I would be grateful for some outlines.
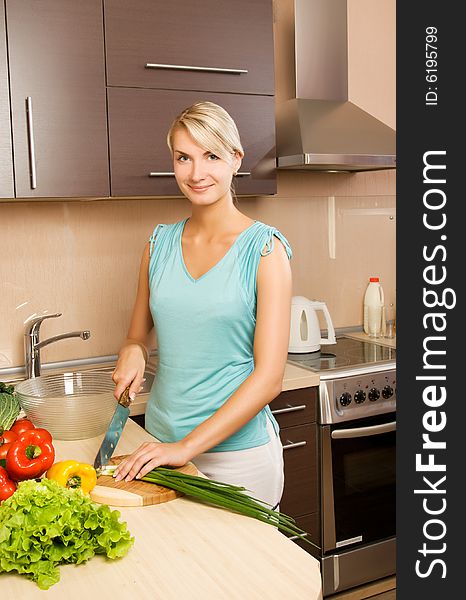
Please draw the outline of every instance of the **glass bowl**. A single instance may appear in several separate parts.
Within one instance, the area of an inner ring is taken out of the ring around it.
[[[22,409],[35,426],[47,429],[55,439],[64,440],[77,440],[95,437],[105,432],[112,418],[117,402],[113,395],[115,386],[109,370],[94,371],[68,372],[57,374],[43,375],[20,382],[15,387],[15,392]]]

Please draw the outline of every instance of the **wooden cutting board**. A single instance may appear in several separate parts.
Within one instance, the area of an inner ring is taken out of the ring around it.
[[[97,484],[90,493],[90,496],[93,501],[114,506],[142,506],[163,503],[178,498],[184,493],[154,484],[138,480],[133,480],[129,482],[121,481],[116,482],[112,476],[102,475],[97,479]],[[174,469],[183,473],[191,475],[198,475],[198,471],[194,464],[190,462],[182,467]],[[115,456],[109,462],[109,464],[118,464],[126,456]]]

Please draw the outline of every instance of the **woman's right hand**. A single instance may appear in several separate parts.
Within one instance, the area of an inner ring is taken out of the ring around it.
[[[114,392],[114,397],[118,400],[125,389],[129,386],[129,397],[133,402],[144,381],[144,374],[146,362],[143,350],[141,346],[135,343],[131,343],[124,346],[120,351],[118,360],[115,368],[112,374],[112,378],[116,386]]]

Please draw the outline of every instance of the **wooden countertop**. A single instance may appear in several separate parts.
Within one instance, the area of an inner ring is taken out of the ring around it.
[[[9,574],[0,574],[0,583],[3,597],[18,600],[53,599],[80,600],[84,598],[106,600],[127,600],[131,596],[143,600],[181,600],[185,598],[196,600],[304,600],[321,600],[321,583],[319,562],[270,525],[228,511],[207,506],[187,498],[183,497],[160,505],[140,507],[118,508],[136,542],[125,558],[113,562],[98,555],[83,565],[64,565],[60,567],[61,580],[47,591],[41,590],[24,576]],[[56,460],[73,459],[92,463],[102,440],[102,435],[92,439],[77,441],[54,441]],[[125,454],[131,452],[142,442],[155,439],[129,419],[114,454]]]

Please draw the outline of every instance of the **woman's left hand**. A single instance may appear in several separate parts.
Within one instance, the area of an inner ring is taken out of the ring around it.
[[[118,481],[122,480],[129,481],[135,478],[139,479],[158,466],[172,466],[177,467],[185,465],[192,458],[189,454],[185,446],[182,442],[169,443],[145,442],[134,452],[120,463],[114,473],[115,480]]]

